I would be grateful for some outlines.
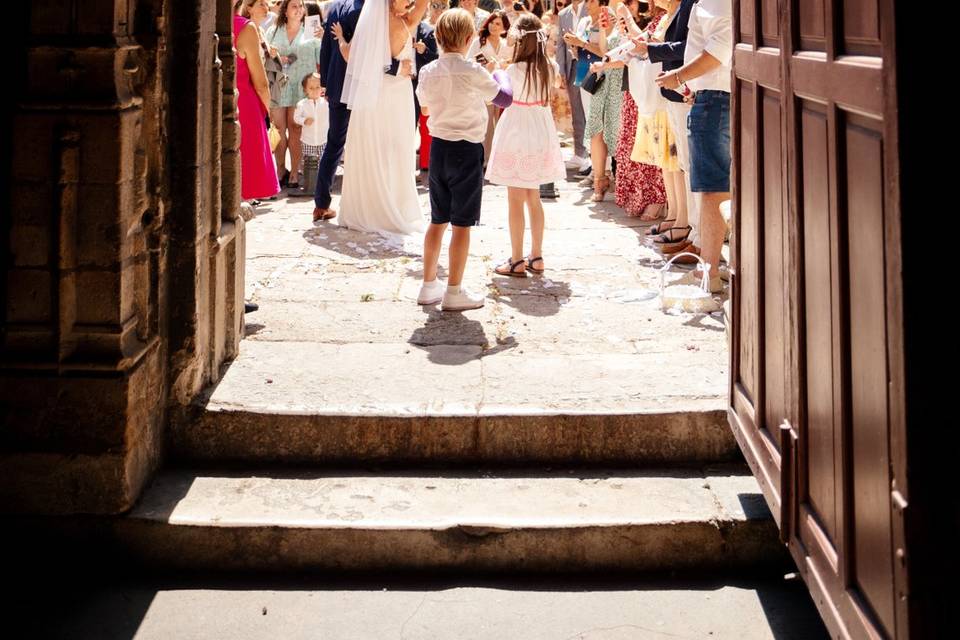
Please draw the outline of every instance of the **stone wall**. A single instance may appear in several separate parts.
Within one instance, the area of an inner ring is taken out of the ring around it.
[[[165,420],[217,378],[224,362],[234,356],[242,332],[244,232],[239,197],[230,0],[34,0],[24,5],[26,31],[15,47],[12,95],[16,101],[9,137],[9,212],[0,228],[3,307],[0,322],[0,511],[43,513],[117,513],[128,509],[161,461]]]

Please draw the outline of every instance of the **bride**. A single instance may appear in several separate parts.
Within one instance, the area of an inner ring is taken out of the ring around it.
[[[412,81],[415,71],[414,42],[411,34],[425,14],[428,0],[365,0],[352,40],[346,44],[340,24],[331,27],[340,44],[340,50],[347,62],[342,99],[351,112],[344,152],[344,173],[340,206],[340,225],[365,231],[404,235],[422,232],[425,225],[416,188],[414,142],[414,103]],[[384,72],[391,66],[392,58],[398,59],[400,64],[396,76]]]

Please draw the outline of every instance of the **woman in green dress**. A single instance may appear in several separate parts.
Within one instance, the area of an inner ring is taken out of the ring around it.
[[[304,97],[301,80],[305,77],[317,71],[322,34],[322,28],[311,34],[305,34],[305,19],[306,13],[303,0],[283,0],[276,20],[266,33],[268,44],[279,52],[287,80],[271,110],[272,120],[279,130],[281,139],[274,152],[279,182],[289,188],[298,188],[301,156],[300,127],[293,118],[297,103]],[[286,171],[286,156],[289,148],[291,163],[290,172]]]

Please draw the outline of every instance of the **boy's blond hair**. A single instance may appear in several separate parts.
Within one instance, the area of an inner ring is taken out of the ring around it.
[[[457,49],[463,46],[474,34],[474,19],[465,9],[457,8],[442,12],[435,28],[435,36],[438,44],[445,51]]]

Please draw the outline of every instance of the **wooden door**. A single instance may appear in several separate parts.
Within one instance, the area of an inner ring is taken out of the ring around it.
[[[905,480],[899,205],[893,0],[741,0],[734,3],[735,50],[733,104],[735,242],[732,253],[734,274],[730,421],[739,442],[764,491],[786,541],[829,628],[839,637],[908,637],[902,518],[906,505]]]

